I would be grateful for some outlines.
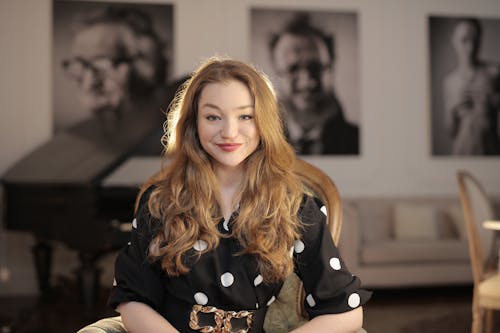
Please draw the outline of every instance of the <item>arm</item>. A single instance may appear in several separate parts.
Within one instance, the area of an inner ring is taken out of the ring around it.
[[[123,321],[128,331],[133,332],[176,332],[159,311],[165,303],[165,279],[159,267],[155,267],[147,258],[149,244],[156,231],[161,228],[160,221],[151,217],[147,204],[149,196],[152,190],[147,190],[142,196],[132,225],[131,240],[119,253],[115,262],[115,279],[108,304],[122,315]]]
[[[443,93],[444,115],[444,121],[445,129],[453,140],[457,135],[459,130],[461,118],[467,114],[467,112],[470,108],[470,98],[465,97],[465,92],[460,88],[458,83],[454,76],[450,74],[443,82]]]
[[[362,307],[357,307],[359,308],[343,313],[322,315],[314,318],[291,332],[296,333],[304,333],[311,332],[320,333],[324,332],[335,333],[353,333],[358,331],[362,328],[363,316],[363,312]]]
[[[155,333],[153,332],[171,333],[178,332],[167,320],[146,304],[132,301],[132,302],[121,303],[117,308],[117,310],[121,315],[123,322],[129,333]]]
[[[298,252],[294,250],[294,259],[296,263],[296,270],[303,282],[306,294],[304,308],[312,319],[302,327],[298,328],[294,333],[317,332],[338,332],[342,333],[355,332],[361,329],[363,317],[362,305],[370,298],[371,293],[360,288],[360,279],[349,272],[334,243],[325,222],[325,215],[321,212],[318,204],[313,200],[307,200],[300,214],[305,227],[301,240],[302,246]]]

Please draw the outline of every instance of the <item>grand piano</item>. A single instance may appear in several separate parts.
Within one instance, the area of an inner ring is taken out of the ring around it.
[[[99,286],[99,271],[96,264],[101,256],[124,246],[129,240],[129,230],[126,226],[132,217],[135,199],[141,183],[161,167],[159,156],[163,147],[159,140],[163,131],[162,127],[165,116],[159,108],[153,112],[145,112],[151,110],[139,110],[121,115],[112,121],[97,117],[86,120],[56,135],[16,163],[1,177],[4,189],[5,229],[31,232],[37,241],[32,249],[40,294],[44,298],[49,296],[51,288],[50,281],[52,258],[52,242],[57,241],[78,252],[80,263],[78,276],[83,302],[88,311],[92,311]],[[130,161],[134,161],[134,157],[146,150],[150,150],[157,151],[156,158],[142,158],[139,163],[132,163],[135,175],[128,176]],[[172,97],[180,81],[170,87]]]

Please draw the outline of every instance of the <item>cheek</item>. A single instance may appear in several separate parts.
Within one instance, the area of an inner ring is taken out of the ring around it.
[[[260,140],[260,134],[256,126],[251,126],[253,127],[249,128],[247,134],[250,139],[251,137],[251,140],[256,142],[258,145],[258,143]]]
[[[203,125],[197,127],[197,132],[199,140],[202,146],[205,147],[208,142],[210,142],[213,136],[213,129],[207,126],[203,126]]]
[[[331,78],[332,78],[332,75],[330,71],[325,71],[325,72],[319,75],[319,83],[323,89],[330,89],[333,85]]]
[[[130,66],[127,64],[121,64],[116,68],[114,72],[107,81],[108,81],[109,86],[113,86],[116,88],[120,89],[124,89],[127,87],[129,79],[130,70]]]
[[[296,78],[290,78],[288,82],[288,84],[289,92],[292,93],[294,92],[298,89],[299,85],[299,80]]]
[[[283,78],[284,77],[280,77],[276,80],[278,80],[277,88],[279,92],[286,96],[290,94],[292,89],[292,83],[291,79]]]
[[[114,78],[105,78],[103,82],[103,87],[106,92],[113,93],[121,93],[125,91],[125,85],[121,82],[117,80],[113,77]]]

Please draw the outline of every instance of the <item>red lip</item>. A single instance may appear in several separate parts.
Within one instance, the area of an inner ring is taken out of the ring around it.
[[[226,144],[217,144],[218,147],[222,150],[227,152],[231,152],[236,150],[243,144],[235,143],[228,143]]]

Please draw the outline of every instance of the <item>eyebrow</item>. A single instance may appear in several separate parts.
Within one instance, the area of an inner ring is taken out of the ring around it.
[[[202,105],[201,108],[203,108],[207,107],[221,111],[220,107],[211,103],[206,103]],[[235,110],[243,110],[249,108],[254,108],[254,105],[243,105],[235,108]]]

